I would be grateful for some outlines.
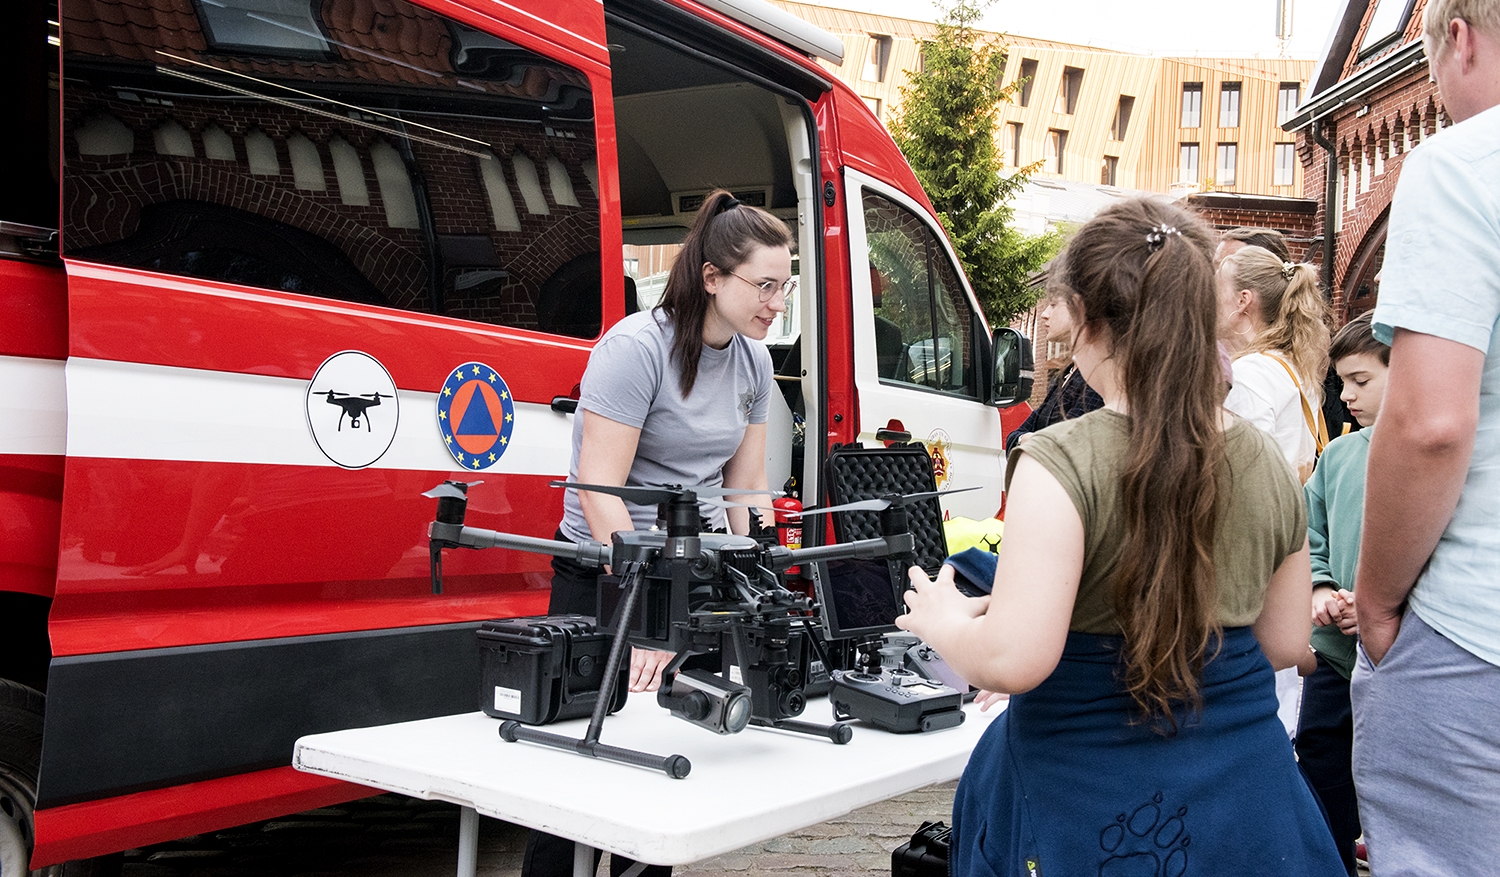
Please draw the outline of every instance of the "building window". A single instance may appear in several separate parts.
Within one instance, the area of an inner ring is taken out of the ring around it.
[[[1084,72],[1082,68],[1064,67],[1054,107],[1054,112],[1066,114],[1074,114]]]
[[[1049,129],[1044,154],[1044,171],[1061,175],[1064,171],[1063,155],[1065,150],[1068,132],[1063,130]]]
[[[863,96],[862,99],[866,105],[875,116],[879,120],[883,121],[882,112],[882,103],[881,99],[867,96]]]
[[[1010,166],[1021,167],[1021,150],[1022,124],[1018,122],[1007,123],[1005,144],[1007,156]]]
[[[1361,54],[1379,47],[1392,40],[1399,38],[1403,33],[1413,5],[1413,0],[1376,0],[1366,31],[1359,50]]]
[[[1103,159],[1101,169],[1101,184],[1107,186],[1117,186],[1117,175],[1118,157],[1106,156]]]
[[[1294,115],[1300,102],[1300,84],[1293,82],[1281,82],[1278,91],[1278,124],[1282,124]]]
[[[1217,147],[1217,155],[1215,183],[1219,186],[1236,186],[1236,171],[1237,145],[1233,143],[1220,143]]]
[[[1135,99],[1133,96],[1121,95],[1117,107],[1113,120],[1110,133],[1110,140],[1117,141],[1123,141],[1126,137]]]
[[[1182,90],[1181,113],[1181,128],[1196,128],[1201,126],[1201,120],[1203,85],[1200,81],[1191,83],[1184,83]]]
[[[1273,185],[1280,186],[1293,186],[1295,163],[1295,143],[1276,143],[1274,149],[1274,168]]]
[[[871,34],[862,77],[865,81],[880,82],[885,82],[892,40],[891,36]]]
[[[1219,114],[1219,126],[1223,128],[1239,128],[1241,83],[1224,83],[1221,87]]]
[[[1034,59],[1023,59],[1020,63],[1018,78],[1022,82],[1018,102],[1021,107],[1029,107],[1032,89],[1036,76],[1038,65],[1038,61]]]
[[[1180,147],[1179,182],[1199,182],[1199,145],[1195,143],[1181,143]]]

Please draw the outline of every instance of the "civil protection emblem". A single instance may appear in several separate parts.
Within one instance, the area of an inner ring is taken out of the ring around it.
[[[472,471],[487,469],[498,461],[509,446],[514,425],[515,405],[507,385],[496,370],[482,363],[467,362],[450,372],[437,396],[437,417],[439,429],[447,449],[461,468]]]

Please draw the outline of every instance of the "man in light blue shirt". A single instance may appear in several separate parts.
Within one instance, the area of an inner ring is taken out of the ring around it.
[[[1500,0],[1429,0],[1424,35],[1430,69],[1453,125],[1405,157],[1391,211],[1381,294],[1374,316],[1375,335],[1391,344],[1389,381],[1379,426],[1370,443],[1363,538],[1356,581],[1361,650],[1352,680],[1355,784],[1373,872],[1378,877],[1403,874],[1494,875],[1500,827],[1500,330]]]

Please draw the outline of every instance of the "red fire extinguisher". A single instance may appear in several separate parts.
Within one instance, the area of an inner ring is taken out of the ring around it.
[[[772,502],[778,533],[778,538],[781,545],[790,549],[799,549],[802,544],[802,523],[801,518],[802,504],[799,499],[791,496],[780,496]],[[794,566],[785,571],[790,575],[800,575],[800,567]]]

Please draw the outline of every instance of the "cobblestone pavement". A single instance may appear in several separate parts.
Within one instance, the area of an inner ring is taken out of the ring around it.
[[[126,852],[121,877],[398,877],[450,877],[456,868],[458,807],[389,794]],[[780,877],[793,873],[810,877],[845,877],[890,873],[891,853],[925,820],[948,820],[956,782],[931,786],[861,809],[837,819],[676,870],[677,877]],[[479,877],[514,877],[519,876],[526,830],[492,819],[480,819]],[[607,861],[599,873],[608,874]]]

